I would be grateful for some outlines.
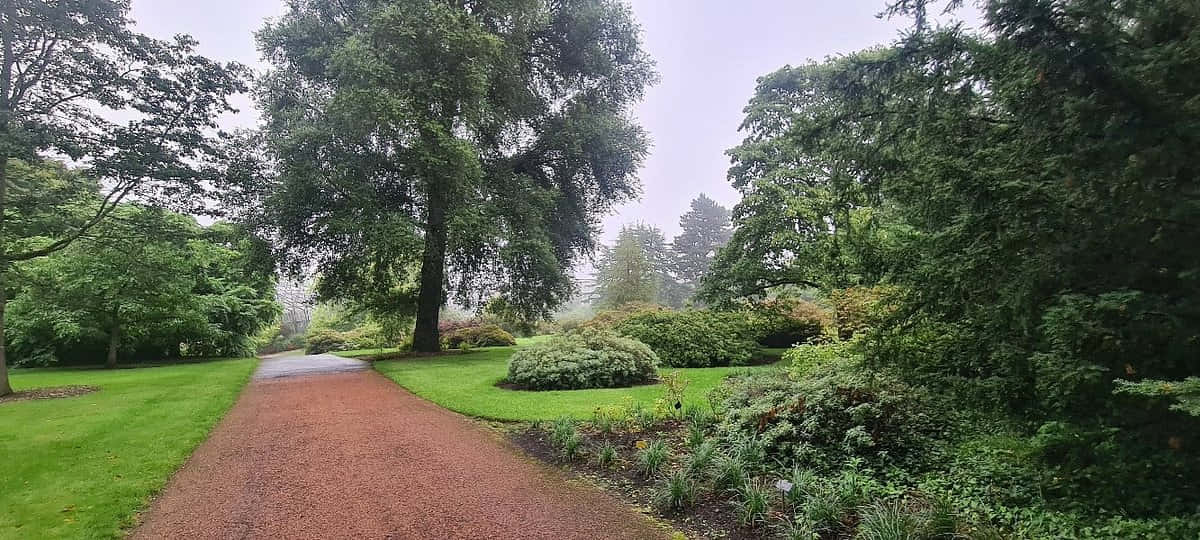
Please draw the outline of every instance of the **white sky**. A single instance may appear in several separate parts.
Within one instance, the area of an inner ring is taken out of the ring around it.
[[[652,137],[654,146],[641,172],[643,195],[640,201],[625,205],[605,221],[605,241],[613,239],[621,224],[641,221],[661,227],[669,240],[678,232],[678,218],[701,191],[730,208],[739,198],[725,179],[729,161],[724,152],[742,141],[737,129],[742,119],[742,109],[753,94],[756,78],[782,67],[866,48],[893,40],[908,21],[876,18],[885,0],[634,0],[632,6],[643,29],[644,47],[657,62],[661,82],[650,90],[634,114]],[[266,18],[283,14],[284,0],[132,0],[132,15],[140,32],[162,38],[184,32],[198,39],[200,53],[216,60],[240,62],[260,71],[263,67],[252,36]],[[235,102],[242,112],[222,118],[223,128],[252,127],[258,120],[249,96],[240,96]]]

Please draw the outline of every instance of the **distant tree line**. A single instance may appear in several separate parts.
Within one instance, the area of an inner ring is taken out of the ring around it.
[[[719,250],[728,242],[731,235],[730,211],[703,194],[691,202],[691,209],[680,218],[681,232],[669,245],[658,228],[642,224],[623,226],[613,246],[603,247],[597,260],[592,301],[596,307],[611,308],[633,302],[655,303],[678,309],[696,301],[695,296],[703,277],[708,271]]]

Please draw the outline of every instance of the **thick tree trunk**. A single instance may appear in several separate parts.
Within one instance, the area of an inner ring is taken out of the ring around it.
[[[117,358],[121,335],[121,328],[119,323],[114,325],[110,333],[109,339],[108,352],[105,367],[111,369],[117,368]]]
[[[413,340],[413,350],[419,352],[438,352],[441,348],[440,337],[438,329],[439,313],[443,303],[444,268],[447,237],[445,218],[446,197],[434,187],[430,189],[427,227],[420,279],[416,319]]]
[[[4,335],[5,329],[5,323],[4,321],[7,296],[5,288],[7,284],[5,277],[7,265],[0,261],[0,397],[12,393],[6,361],[6,343]],[[0,185],[4,181],[0,179]],[[4,168],[0,166],[0,171]],[[3,178],[2,172],[0,178]]]
[[[6,210],[8,145],[12,143],[10,130],[13,105],[9,100],[11,95],[12,70],[14,59],[12,47],[12,34],[11,29],[14,11],[12,2],[6,2],[3,16],[3,26],[0,30],[0,41],[2,41],[2,58],[0,58],[0,396],[12,393],[7,366],[4,314],[7,300],[7,292],[8,250],[4,216]]]

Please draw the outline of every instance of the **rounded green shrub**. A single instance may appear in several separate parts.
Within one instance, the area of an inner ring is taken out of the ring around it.
[[[518,350],[509,361],[507,382],[533,390],[553,390],[622,387],[651,382],[657,378],[658,357],[648,346],[635,340],[604,331],[586,330],[556,336],[545,342]]]
[[[744,365],[750,362],[758,351],[758,347],[753,338],[753,330],[744,316],[738,313],[726,313],[703,310],[678,311],[667,311],[643,313],[629,318],[619,324],[616,328],[619,333],[636,339],[648,345],[666,365],[677,367],[700,367]]]
[[[454,330],[444,336],[443,341],[448,348],[460,348],[464,343],[470,347],[511,346],[517,344],[513,335],[494,324],[481,324],[483,325],[465,327]]]
[[[305,350],[307,354],[320,354],[332,351],[348,350],[352,347],[347,341],[345,333],[335,330],[327,328],[310,330],[306,336],[305,341]]]

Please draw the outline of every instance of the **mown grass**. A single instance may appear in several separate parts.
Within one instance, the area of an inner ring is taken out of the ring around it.
[[[255,368],[255,359],[238,359],[158,367],[113,370],[75,369],[13,370],[12,382],[16,390],[65,385],[90,385],[100,387],[98,392],[70,398],[0,403],[0,538],[119,538],[135,521],[137,513],[164,484],[227,411]]]
[[[506,376],[508,359],[517,347],[477,349],[468,354],[408,358],[378,362],[374,364],[378,371],[410,391],[441,406],[468,415],[495,420],[547,420],[565,416],[588,419],[598,407],[622,404],[628,397],[648,405],[663,395],[663,387],[657,384],[628,388],[557,391],[520,391],[501,388],[495,385]],[[684,401],[707,404],[706,394],[732,371],[750,369],[770,369],[768,366],[666,369],[661,372],[680,371],[689,381]],[[518,339],[518,347],[530,344],[543,337]],[[777,357],[782,349],[767,349],[765,354]]]

